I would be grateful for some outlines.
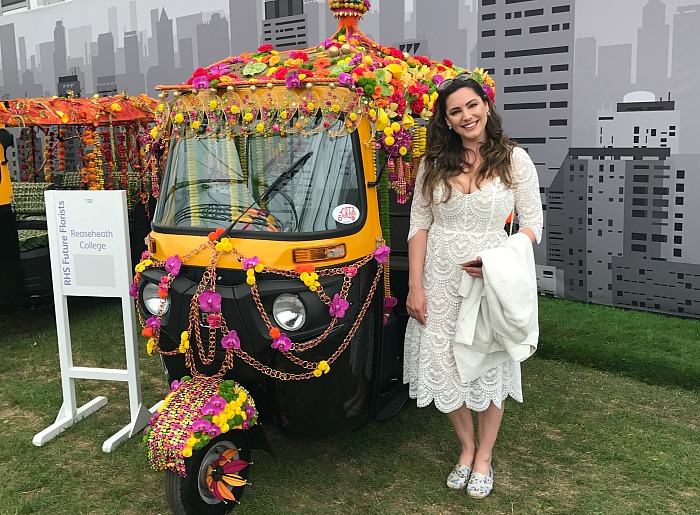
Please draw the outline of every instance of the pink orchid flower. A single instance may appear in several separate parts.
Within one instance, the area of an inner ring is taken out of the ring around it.
[[[154,331],[158,330],[161,326],[161,322],[158,317],[154,315],[149,318],[146,322],[146,326],[150,328]]]
[[[167,258],[165,264],[165,271],[173,277],[176,277],[179,273],[181,268],[182,262],[178,254],[176,254]]]
[[[240,340],[235,330],[232,330],[224,336],[221,341],[222,346],[226,349],[240,349]]]
[[[387,262],[390,252],[390,248],[385,245],[378,248],[374,251],[374,257],[378,263],[382,264]]]
[[[343,318],[345,315],[345,313],[349,306],[349,302],[347,300],[340,298],[339,294],[335,294],[332,300],[329,308],[329,312],[330,316],[334,317]]]
[[[271,347],[280,351],[285,352],[290,350],[292,346],[291,340],[287,337],[285,333],[281,333],[279,337],[273,340]]]
[[[221,295],[211,290],[204,290],[199,296],[200,309],[204,312],[221,312]]]
[[[252,269],[260,263],[260,259],[256,256],[252,256],[254,257],[244,259],[243,262],[243,269],[246,270]]]
[[[206,432],[212,425],[210,421],[202,418],[199,418],[194,420],[191,427],[193,432]]]

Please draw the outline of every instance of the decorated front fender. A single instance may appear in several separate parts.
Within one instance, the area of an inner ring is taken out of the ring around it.
[[[215,438],[232,430],[246,430],[257,423],[258,413],[254,401],[247,390],[233,381],[214,377],[199,376],[194,378],[185,377],[180,381],[173,381],[172,389],[149,423],[145,431],[144,441],[148,448],[148,459],[151,466],[155,471],[170,470],[183,477],[187,476],[185,460],[193,455],[194,451],[201,450]]]

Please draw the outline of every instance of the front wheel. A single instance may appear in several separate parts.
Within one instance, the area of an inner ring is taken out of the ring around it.
[[[250,469],[250,448],[248,435],[242,430],[232,430],[214,439],[202,449],[194,451],[191,457],[186,460],[186,478],[171,470],[165,470],[166,478],[165,489],[167,502],[174,515],[222,515],[231,511],[239,500],[245,488]]]

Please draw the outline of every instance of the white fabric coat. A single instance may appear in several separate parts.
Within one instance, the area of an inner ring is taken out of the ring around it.
[[[536,352],[539,337],[537,291],[534,255],[530,237],[520,232],[506,239],[499,245],[481,252],[483,279],[473,277],[464,272],[458,292],[462,299],[458,317],[453,349],[458,371],[463,382],[472,381],[490,369],[510,359],[520,363]]]

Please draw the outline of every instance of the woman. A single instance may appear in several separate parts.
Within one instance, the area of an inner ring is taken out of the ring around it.
[[[452,349],[461,298],[457,292],[463,273],[482,278],[480,252],[498,245],[509,236],[504,230],[504,223],[514,207],[519,218],[520,229],[533,243],[540,240],[543,220],[537,172],[529,156],[503,133],[501,120],[490,98],[476,79],[484,79],[480,73],[459,75],[439,83],[435,111],[427,130],[427,150],[419,171],[412,205],[408,239],[409,259],[409,289],[406,305],[410,318],[406,333],[404,369],[404,381],[410,384],[409,392],[421,408],[433,402],[440,411],[446,413],[461,443],[461,453],[454,468],[447,478],[447,486],[456,489],[466,488],[470,496],[480,498],[487,496],[493,487],[492,452],[501,422],[506,396],[522,402],[520,364],[510,360],[491,369],[470,383],[461,382]],[[478,435],[477,443],[471,410],[476,412]]]

